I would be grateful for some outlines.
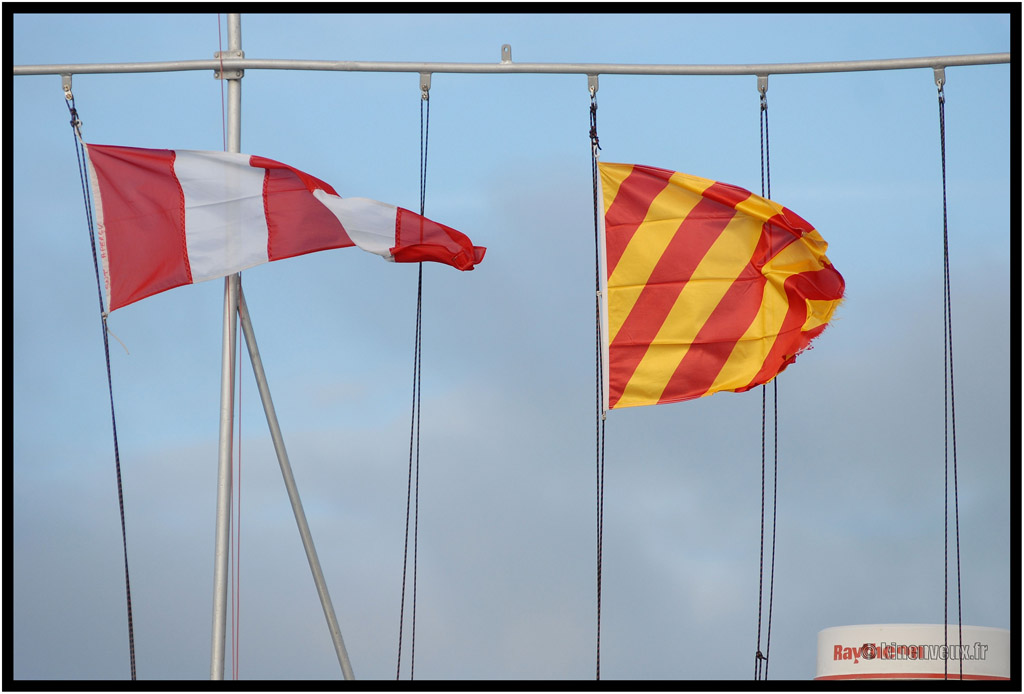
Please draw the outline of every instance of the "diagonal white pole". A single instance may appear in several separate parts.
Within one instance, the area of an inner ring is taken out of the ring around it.
[[[242,329],[273,442],[298,528],[336,652],[345,680],[353,680],[354,676],[335,613],[317,555],[287,454],[256,342],[253,328],[242,290],[238,290],[238,310]]]
[[[230,525],[232,485],[232,438],[234,403],[233,397],[235,373],[235,347],[237,340],[237,310],[239,286],[239,274],[234,274],[225,278],[222,356],[220,427],[216,519],[213,610],[210,678],[214,680],[222,680],[224,676],[229,558],[230,547]],[[240,152],[241,71],[228,81],[227,128],[228,152]],[[241,29],[240,14],[228,14],[228,50],[241,52]]]

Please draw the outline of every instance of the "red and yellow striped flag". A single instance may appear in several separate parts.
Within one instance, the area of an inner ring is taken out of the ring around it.
[[[735,186],[658,168],[626,164],[600,163],[604,214],[602,261],[603,337],[605,380],[605,409],[684,401],[723,391],[744,391],[772,380],[823,331],[844,294],[845,282],[825,255],[827,243],[811,225],[787,208]]]

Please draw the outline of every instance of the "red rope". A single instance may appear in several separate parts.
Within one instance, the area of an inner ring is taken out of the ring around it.
[[[233,649],[233,678],[237,680],[239,675],[239,646],[240,624],[240,581],[241,565],[240,561],[241,533],[241,507],[242,447],[242,379],[238,377],[238,411],[237,462],[237,479],[235,536],[234,549],[234,561],[236,568],[234,575],[234,592],[233,631],[232,639]],[[242,355],[241,343],[239,339],[236,364],[240,364]]]

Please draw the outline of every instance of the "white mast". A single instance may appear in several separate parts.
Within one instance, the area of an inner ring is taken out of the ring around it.
[[[240,274],[225,277],[221,391],[221,407],[217,499],[211,661],[211,679],[220,680],[224,678],[231,504],[232,500],[232,467],[233,399],[238,319],[239,315],[271,434],[292,508],[343,675],[346,680],[352,680],[354,676],[294,479],[270,394],[247,308],[240,287]],[[222,70],[220,77],[228,81],[227,129],[228,152],[240,153],[241,87],[242,70]],[[228,14],[228,51],[220,57],[242,58],[240,15]]]
[[[219,450],[216,517],[211,662],[210,678],[219,681],[224,677],[231,506],[232,498],[232,448],[235,366],[235,347],[237,343],[237,315],[239,276],[238,273],[225,277],[224,299]],[[227,140],[229,152],[240,152],[241,102],[241,70],[219,76],[227,79],[228,92],[227,109]],[[242,57],[240,14],[227,14],[228,55],[237,52],[237,57]]]

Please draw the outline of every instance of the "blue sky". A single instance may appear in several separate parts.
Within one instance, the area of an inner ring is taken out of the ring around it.
[[[471,273],[425,266],[416,679],[591,679],[595,663],[594,263],[587,79],[583,75],[433,75],[425,212],[489,248],[485,261]],[[814,677],[817,631],[842,624],[943,622],[942,189],[936,90],[931,69],[772,77],[768,86],[772,197],[812,223],[830,244],[828,255],[847,281],[847,296],[832,325],[779,379],[778,526],[770,675],[799,681]],[[13,676],[19,679],[121,679],[129,677],[122,556],[105,367],[94,275],[68,114],[58,76],[18,76],[10,96],[13,201],[8,290],[13,292],[13,465],[4,481],[13,496]],[[356,677],[385,680],[396,675],[417,270],[344,248],[246,270],[242,281],[286,444]],[[751,679],[756,644],[760,515],[761,392],[610,412],[607,423],[601,652],[603,679]],[[209,673],[223,282],[218,280],[165,292],[112,313],[110,352],[125,500],[138,673],[142,679],[205,679]],[[253,14],[242,14],[242,45],[248,58],[497,63],[507,42],[514,62],[738,64],[895,58],[1009,51],[1011,22],[1006,14],[579,14]],[[1020,164],[1011,148],[1010,65],[946,69],[946,135],[964,623],[1007,628],[1011,626],[1011,457],[1011,253],[1010,176]],[[242,80],[242,151],[287,162],[330,183],[343,196],[364,196],[415,209],[419,201],[419,78],[417,74],[249,71]],[[279,472],[247,357],[239,365],[242,495],[240,676],[244,679],[329,679],[341,676]],[[754,76],[601,76],[597,97],[602,160],[652,165],[760,190],[758,95]],[[159,148],[222,150],[221,84],[208,72],[75,76],[73,89],[87,142]],[[120,62],[211,58],[218,49],[218,16],[213,14],[14,15],[13,64]]]

